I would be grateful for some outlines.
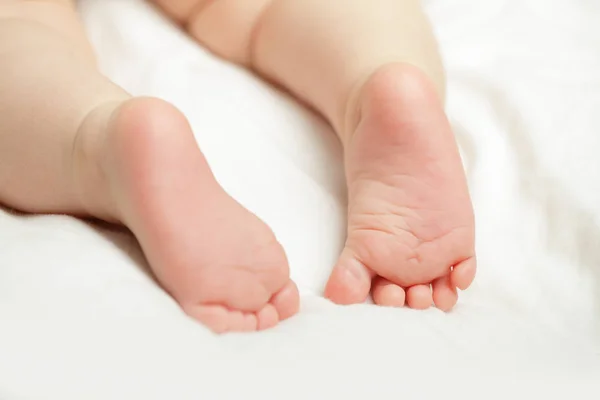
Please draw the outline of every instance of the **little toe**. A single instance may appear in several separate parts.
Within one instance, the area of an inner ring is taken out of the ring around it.
[[[203,324],[215,333],[223,333],[227,331],[229,326],[229,310],[222,306],[201,306],[196,305],[192,306],[183,306],[184,311],[191,317]]]
[[[271,298],[270,302],[274,307],[273,309],[276,315],[276,319],[282,321],[296,314],[299,310],[300,302],[298,289],[295,283],[290,280],[282,289]]]
[[[373,281],[372,295],[375,303],[382,306],[393,307],[403,307],[405,304],[406,294],[403,288],[381,277],[376,277]]]
[[[407,289],[406,294],[406,302],[409,307],[414,309],[423,310],[428,309],[433,303],[432,293],[430,285],[416,285]]]
[[[230,332],[249,332],[257,330],[259,323],[259,315],[251,312],[244,312],[235,310],[231,310],[223,306],[212,305],[208,306],[194,306],[184,307],[184,311],[190,316],[204,325],[215,333],[220,334]],[[267,314],[263,317],[269,324],[277,324],[277,315],[272,305],[267,306],[272,308],[275,315],[275,319],[274,323],[272,322],[273,318]]]
[[[279,321],[280,318],[276,309],[276,307],[271,304],[267,304],[256,314],[256,318],[257,324],[256,326],[259,331],[269,329],[275,327]]]
[[[466,290],[472,283],[474,279],[476,274],[477,264],[475,257],[471,257],[461,262],[454,267],[451,273],[451,283],[456,287],[461,290]]]
[[[344,250],[337,265],[332,272],[325,289],[325,296],[336,304],[345,305],[361,303],[367,299],[371,288],[371,281],[374,275],[367,267],[355,258],[350,255]]]
[[[458,298],[457,290],[451,281],[450,274],[445,276],[437,279],[432,283],[433,300],[436,307],[441,310],[447,312],[449,311],[456,305]]]

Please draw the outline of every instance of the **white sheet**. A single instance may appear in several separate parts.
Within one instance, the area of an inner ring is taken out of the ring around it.
[[[148,277],[136,242],[126,233],[60,216],[23,217],[0,211],[0,399],[231,399],[252,396],[263,399],[354,398],[481,398],[540,398],[547,395],[600,398],[600,122],[600,5],[597,1],[571,0],[432,0],[425,2],[440,37],[449,75],[449,113],[463,149],[477,214],[480,273],[473,289],[463,294],[455,312],[392,310],[369,306],[337,307],[320,298],[322,287],[344,239],[344,191],[339,149],[334,136],[320,120],[247,73],[210,56],[139,0],[86,0],[80,7],[105,73],[134,94],[159,96],[173,102],[186,113],[220,182],[244,204],[270,224],[288,251],[293,277],[301,286],[303,305],[299,316],[266,333],[217,337],[185,317],[171,299]]]

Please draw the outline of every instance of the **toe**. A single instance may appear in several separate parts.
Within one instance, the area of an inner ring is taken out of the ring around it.
[[[451,310],[456,304],[458,299],[457,291],[455,287],[451,282],[450,275],[446,275],[444,277],[436,279],[432,284],[433,300],[436,307],[441,310],[447,312]]]
[[[245,321],[245,313],[238,311],[229,310],[227,317],[227,332],[237,332],[244,331]]]
[[[293,281],[289,281],[288,284],[271,298],[270,302],[274,307],[278,320],[284,320],[296,314],[299,310],[299,293],[296,285]]]
[[[366,266],[356,259],[348,254],[345,250],[341,256],[339,262],[332,272],[325,290],[325,296],[335,303],[343,305],[361,303],[367,299],[371,288],[371,281],[373,274]]]
[[[184,306],[183,308],[186,314],[203,324],[214,332],[217,333],[223,333],[227,331],[229,326],[229,310],[222,306],[195,306]]]
[[[395,307],[403,307],[406,299],[406,294],[403,288],[381,277],[376,277],[373,281],[372,295],[375,303],[382,306]]]
[[[257,330],[264,330],[272,328],[276,326],[279,321],[279,316],[275,306],[271,305],[272,304],[267,304],[263,309],[256,313],[257,323]]]
[[[248,312],[230,310],[223,306],[191,306],[184,307],[184,311],[190,316],[204,325],[214,332],[218,334],[229,332],[249,332],[257,330],[259,324],[258,320],[260,315]],[[273,308],[273,313],[263,312],[263,319],[268,323],[272,323],[273,318],[269,314],[275,314],[275,319],[274,324],[277,324],[277,315]]]
[[[453,285],[461,290],[466,290],[472,283],[475,277],[476,273],[477,265],[475,257],[472,257],[454,266],[453,270],[451,274],[451,281],[452,285]]]
[[[432,293],[429,285],[416,285],[407,289],[406,294],[406,302],[409,307],[414,309],[423,310],[428,309],[433,303]]]
[[[246,312],[245,314],[244,312],[244,317],[242,322],[240,326],[240,331],[243,332],[249,332],[256,331],[258,327],[258,319],[256,314],[254,313],[250,313]]]

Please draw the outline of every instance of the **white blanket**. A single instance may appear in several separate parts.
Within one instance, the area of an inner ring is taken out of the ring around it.
[[[138,246],[130,235],[114,228],[94,226],[66,216],[17,216],[0,210],[0,399],[241,399],[382,398],[425,399],[440,396],[463,399],[540,398],[550,395],[600,399],[600,84],[600,3],[594,0],[431,0],[425,3],[440,37],[449,77],[448,111],[462,148],[476,208],[480,270],[474,288],[462,294],[458,307],[450,314],[378,308],[368,305],[337,307],[321,298],[321,290],[343,243],[345,197],[338,142],[322,121],[248,73],[208,54],[141,0],[88,0],[81,3],[81,11],[105,73],[135,95],[156,95],[174,103],[186,113],[220,182],[238,200],[270,224],[285,247],[303,297],[300,315],[265,333],[217,337],[183,315],[175,303],[150,279]]]

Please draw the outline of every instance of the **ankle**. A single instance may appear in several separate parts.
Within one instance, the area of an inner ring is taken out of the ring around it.
[[[82,207],[90,216],[110,222],[117,222],[119,218],[118,211],[113,202],[109,184],[105,170],[106,159],[105,146],[106,136],[109,130],[110,122],[122,103],[111,101],[98,106],[88,113],[79,128],[73,142],[72,159],[73,180],[75,189]]]

